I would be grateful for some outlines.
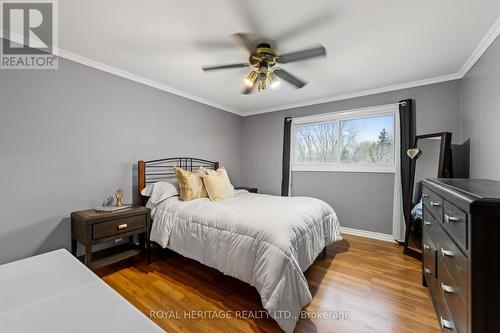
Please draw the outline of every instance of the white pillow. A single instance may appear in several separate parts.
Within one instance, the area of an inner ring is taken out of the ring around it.
[[[178,188],[174,184],[167,182],[163,182],[159,181],[149,185],[140,192],[144,196],[149,197],[148,203],[155,205],[157,205],[163,201],[170,198],[174,196],[178,196],[179,194]]]

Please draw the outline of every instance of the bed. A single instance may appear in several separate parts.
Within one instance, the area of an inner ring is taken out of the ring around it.
[[[285,332],[293,332],[303,306],[309,303],[312,298],[307,281],[303,273],[313,262],[326,246],[341,239],[340,228],[336,214],[329,205],[318,199],[303,197],[283,197],[252,193],[244,190],[237,190],[232,198],[214,202],[206,198],[183,202],[175,195],[151,204],[145,197],[139,200],[151,209],[153,222],[150,238],[162,247],[170,249],[186,257],[193,259],[243,281],[255,287],[261,296],[262,305],[277,322]],[[191,171],[201,166],[212,169],[217,169],[220,163],[190,158],[175,158],[146,162],[140,161],[138,166],[140,191],[150,184],[166,180],[174,181],[172,166],[178,166]]]
[[[25,332],[75,333],[82,332],[130,332],[159,333],[164,331],[106,284],[67,251],[62,249],[7,264],[0,265],[0,332],[18,333]]]

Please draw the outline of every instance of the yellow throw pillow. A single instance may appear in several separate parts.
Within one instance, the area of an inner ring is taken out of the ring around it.
[[[203,182],[205,186],[207,193],[211,201],[222,200],[234,196],[234,188],[231,183],[229,179],[228,175],[225,169],[220,168],[215,171],[210,171],[205,175],[203,177]]]
[[[188,201],[200,198],[207,198],[208,196],[203,183],[202,176],[206,173],[202,170],[198,170],[191,172],[184,170],[178,167],[174,167],[175,173],[179,184],[180,194],[180,199],[183,201]]]

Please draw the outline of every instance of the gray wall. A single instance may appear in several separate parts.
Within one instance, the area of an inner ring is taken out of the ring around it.
[[[482,178],[500,180],[500,157],[498,145],[499,141],[500,119],[500,38],[496,40],[473,67],[462,81],[462,90],[461,94],[462,106],[462,131],[461,136],[463,140],[470,138],[470,166],[471,178]]]
[[[71,211],[94,207],[119,186],[125,189],[125,202],[131,202],[133,187],[133,165],[138,160],[184,155],[220,160],[227,168],[234,184],[240,184],[241,172],[241,140],[242,118],[238,116],[81,65],[61,59],[59,70],[2,70],[0,76],[0,185],[0,263],[61,247],[70,247],[70,225],[68,218]]]
[[[69,248],[70,232],[69,215],[71,211],[96,206],[118,187],[125,188],[126,201],[131,201],[134,184],[134,165],[137,160],[180,155],[188,155],[220,160],[227,168],[235,185],[257,186],[262,193],[280,194],[283,123],[284,116],[301,116],[390,103],[407,98],[416,98],[418,132],[458,131],[459,82],[452,82],[248,117],[244,118],[87,67],[61,59],[60,70],[17,71],[2,71],[0,77],[0,183],[3,189],[0,195],[0,263],[61,247]],[[388,174],[324,173],[294,173],[294,194],[318,197],[330,203],[338,212],[343,226],[386,233],[390,233],[392,216],[393,175]]]
[[[341,226],[388,234],[392,234],[392,228],[394,181],[394,174],[386,174],[356,173],[336,172],[293,172],[293,194],[319,198],[329,203],[335,210],[339,218]]]
[[[246,185],[258,187],[261,193],[279,194],[281,186],[281,173],[283,134],[283,119],[287,116],[295,117],[380,105],[394,103],[403,99],[412,98],[416,100],[416,118],[418,134],[449,131],[454,134],[454,142],[458,142],[460,105],[460,81],[448,82],[346,100],[246,117],[243,120],[243,167],[242,180]],[[394,175],[380,174],[372,174],[319,172],[304,172],[293,174],[294,195],[308,195],[322,199],[331,204],[338,213],[342,226],[391,234],[392,224],[393,187]],[[330,184],[322,187],[321,184]]]

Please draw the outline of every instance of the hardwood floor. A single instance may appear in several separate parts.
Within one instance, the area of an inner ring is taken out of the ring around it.
[[[326,256],[321,255],[305,273],[313,296],[312,302],[303,309],[311,316],[298,322],[295,332],[440,332],[429,294],[421,284],[421,263],[415,259],[402,255],[402,248],[395,244],[345,234],[343,241],[329,247]],[[103,280],[168,332],[282,332],[271,318],[265,318],[258,293],[249,285],[177,254],[166,256],[159,251],[153,257],[153,263],[148,267],[140,257],[104,268],[97,272]],[[334,311],[348,313],[349,319],[332,319]],[[243,311],[252,311],[254,318],[248,318]],[[330,319],[313,317],[325,313]],[[235,318],[238,313],[246,318]]]

